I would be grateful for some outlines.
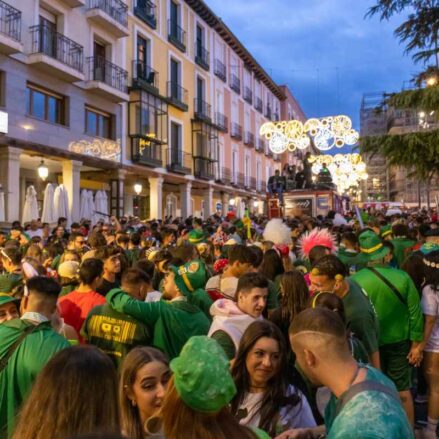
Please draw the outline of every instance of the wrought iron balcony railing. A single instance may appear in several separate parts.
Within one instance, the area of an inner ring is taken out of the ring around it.
[[[243,96],[244,100],[250,104],[252,104],[252,91],[250,87],[245,86],[243,92]]]
[[[123,26],[128,27],[128,7],[123,1],[119,0],[88,0],[87,9],[99,9],[103,11],[113,19]]]
[[[216,112],[215,115],[215,120],[214,122],[218,129],[226,133],[228,132],[228,117],[223,114],[219,112]]]
[[[125,70],[114,64],[102,57],[87,57],[87,79],[90,80],[100,81],[122,92],[127,93],[128,91],[128,72]]]
[[[214,74],[223,81],[226,82],[227,80],[226,72],[226,68],[225,64],[218,59],[215,59],[214,66]]]
[[[18,42],[22,41],[21,40],[21,19],[22,13],[17,9],[2,1],[0,1],[0,33],[1,33]]]
[[[238,76],[233,73],[231,73],[230,76],[230,86],[232,90],[239,94],[241,93],[241,89],[240,80]]]
[[[255,109],[261,113],[262,113],[263,109],[263,105],[262,100],[260,97],[256,97],[255,100]]]
[[[177,83],[172,81],[167,81],[167,95],[169,103],[179,108],[184,111],[188,111],[188,91]]]
[[[180,50],[184,52],[186,51],[186,33],[180,26],[176,21],[169,19],[168,22],[168,40],[175,46]]]
[[[136,82],[140,85],[146,86],[148,88],[154,88],[156,92],[159,88],[159,73],[143,62],[144,61],[134,60],[133,63],[133,67],[132,71],[133,79]]]
[[[255,143],[255,137],[253,133],[248,131],[247,130],[244,134],[244,144],[251,147],[254,147]]]
[[[183,174],[191,174],[192,160],[192,155],[183,151],[179,148],[167,148],[166,152],[167,162],[167,169],[172,172]]]
[[[47,26],[43,25],[38,25],[30,27],[32,45],[31,46],[32,54],[41,53],[59,61],[67,66],[72,68],[80,72],[83,72],[83,47],[77,43]]]
[[[209,180],[213,180],[215,177],[215,168],[216,162],[208,158],[202,157],[194,157],[194,175],[199,178]]]
[[[238,123],[232,122],[231,125],[231,137],[235,139],[236,140],[242,140],[242,127]]]
[[[195,45],[195,62],[199,65],[206,70],[209,70],[210,66],[210,56],[209,51],[198,42],[196,42]]]
[[[210,122],[211,120],[211,105],[199,98],[194,98],[194,114],[196,119],[205,121]]]
[[[137,4],[134,8],[134,15],[139,18],[147,24],[154,29],[156,28],[157,24],[156,11],[156,7],[155,3],[151,0],[137,0]]]

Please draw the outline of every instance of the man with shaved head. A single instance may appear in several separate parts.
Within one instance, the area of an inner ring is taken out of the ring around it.
[[[379,371],[370,366],[361,365],[352,357],[344,324],[337,314],[327,309],[316,308],[303,311],[294,320],[289,331],[290,342],[300,368],[315,386],[326,386],[331,392],[331,397],[325,411],[325,425],[309,429],[298,429],[285,432],[276,439],[312,438],[324,433],[328,439],[381,438],[414,438],[413,432],[401,404],[399,396],[393,383]]]

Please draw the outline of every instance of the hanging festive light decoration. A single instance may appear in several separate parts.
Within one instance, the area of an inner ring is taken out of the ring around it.
[[[339,192],[344,193],[348,192],[349,188],[358,186],[361,180],[367,180],[368,176],[366,169],[366,165],[359,154],[355,153],[352,154],[320,155],[311,155],[308,159],[312,165],[312,170],[313,174],[318,175],[325,163],[331,174],[333,183],[336,185]]]
[[[341,148],[345,145],[353,145],[359,141],[359,134],[356,130],[352,128],[352,121],[348,116],[340,115],[341,116],[327,117],[319,119],[315,118],[308,119],[304,124],[298,120],[284,121],[275,123],[269,122],[262,125],[260,129],[260,135],[265,137],[269,144],[270,149],[273,153],[280,154],[287,150],[291,152],[297,149],[303,150],[309,147],[312,139],[315,146],[322,151],[328,151],[334,147]]]

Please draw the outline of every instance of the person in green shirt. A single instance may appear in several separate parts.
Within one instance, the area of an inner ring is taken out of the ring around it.
[[[404,224],[394,224],[392,228],[394,238],[389,241],[393,244],[394,250],[394,258],[398,268],[401,267],[404,261],[408,256],[411,251],[416,244],[415,240],[410,239],[409,235],[409,231],[408,227]]]
[[[93,308],[88,315],[81,330],[81,334],[86,342],[95,345],[109,356],[117,368],[118,368],[125,357],[132,348],[139,345],[144,346],[150,346],[152,343],[152,331],[148,326],[127,315],[114,310],[109,304],[105,304]],[[122,276],[121,289],[134,299],[144,301],[151,281],[148,275],[139,269],[132,268],[125,271]]]
[[[69,346],[68,341],[52,329],[50,320],[55,310],[60,287],[54,279],[38,276],[28,280],[26,287],[28,294],[23,297],[21,303],[22,319],[14,319],[0,324],[0,360],[4,360],[6,364],[4,368],[0,370],[0,439],[10,437],[13,431],[15,416],[23,401],[28,394],[33,382],[40,371],[55,353]]]
[[[306,375],[314,385],[327,387],[332,394],[325,410],[324,425],[313,428],[290,430],[280,435],[276,439],[320,437],[323,433],[327,439],[358,439],[395,438],[414,439],[414,434],[400,401],[394,384],[377,369],[360,364],[353,358],[346,342],[346,330],[342,321],[333,311],[321,308],[306,309],[295,318],[290,329],[290,342],[298,363]]]
[[[345,311],[346,323],[348,327],[363,344],[366,349],[369,356],[369,360],[373,367],[379,368],[380,364],[378,338],[378,324],[376,314],[370,301],[358,284],[347,278],[348,273],[345,265],[334,255],[327,255],[317,261],[314,265],[310,273],[310,280],[311,284],[310,289],[313,294],[320,292],[332,292],[342,299]]]
[[[337,253],[337,257],[345,264],[349,272],[350,273],[354,273],[365,266],[366,262],[364,256],[359,252],[358,245],[358,240],[356,234],[352,232],[343,233]]]
[[[124,313],[149,326],[153,331],[153,346],[165,352],[170,359],[178,356],[183,346],[190,337],[196,335],[206,335],[210,326],[210,320],[203,311],[195,304],[204,301],[205,305],[210,299],[201,296],[208,294],[196,287],[205,280],[201,261],[192,261],[180,267],[174,267],[165,275],[163,299],[157,302],[147,303],[132,298],[121,289],[113,289],[106,296],[107,303],[116,311]]]
[[[6,293],[0,293],[0,324],[1,324],[7,321],[12,320],[19,317],[19,299]]]
[[[3,267],[6,273],[0,275],[0,291],[5,293],[12,294],[22,286],[23,278],[22,269],[21,265],[22,255],[20,249],[16,247],[9,247],[7,248],[2,248],[0,251],[1,259]]]
[[[410,391],[411,383],[411,371],[410,364],[416,365],[420,360],[420,352],[418,347],[423,338],[423,318],[419,294],[409,275],[404,271],[389,267],[391,256],[389,248],[383,245],[378,235],[371,231],[365,231],[359,235],[361,251],[366,254],[369,260],[368,266],[355,274],[351,279],[364,290],[374,306],[378,319],[380,331],[379,336],[379,345],[381,364],[381,369],[395,384],[399,392],[410,421],[414,424],[414,410],[412,396]]]

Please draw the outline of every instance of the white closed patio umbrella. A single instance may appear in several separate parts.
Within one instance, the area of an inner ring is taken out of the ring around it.
[[[55,215],[57,219],[61,217],[69,218],[68,203],[68,195],[67,191],[62,184],[55,189],[54,202]]]
[[[24,206],[22,220],[22,224],[38,219],[39,215],[38,209],[37,194],[35,189],[33,185],[31,185],[27,188],[26,193],[25,204]]]
[[[93,193],[90,189],[88,192],[87,190],[86,204],[87,202],[87,215],[86,219],[89,220],[93,221],[94,213],[95,209],[95,205],[94,200]]]
[[[100,220],[107,222],[108,222],[108,199],[105,191],[101,190],[98,190],[95,196],[95,222],[98,222]]]
[[[5,208],[4,191],[0,184],[0,222],[4,222],[6,220],[5,215]]]
[[[46,186],[44,194],[44,200],[41,221],[51,224],[55,223],[57,221],[54,203],[54,193],[55,191],[54,187],[50,182]]]

